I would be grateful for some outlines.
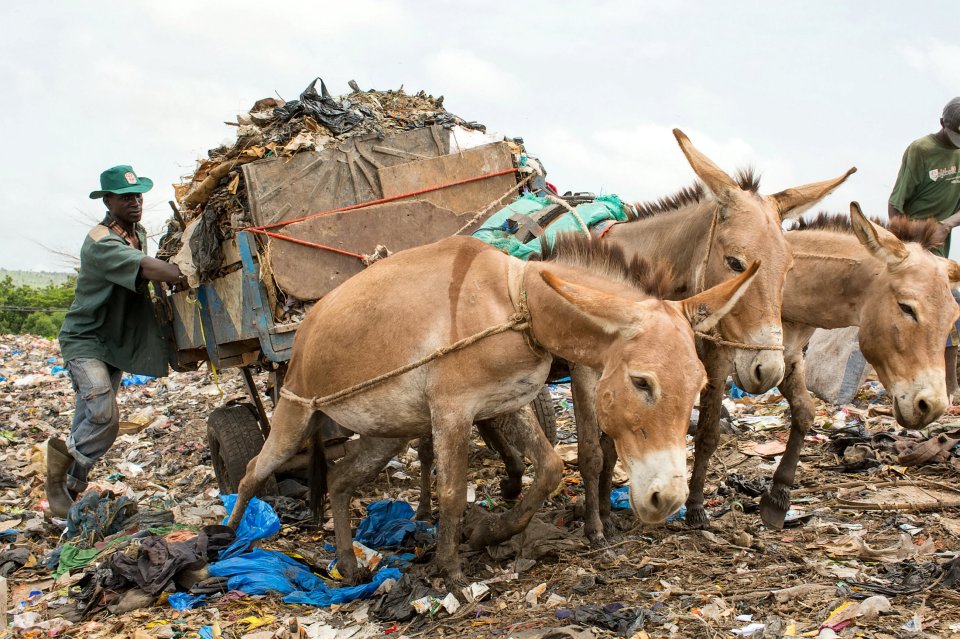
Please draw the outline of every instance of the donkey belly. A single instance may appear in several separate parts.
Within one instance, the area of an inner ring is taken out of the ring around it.
[[[515,411],[533,401],[549,375],[550,367],[550,360],[548,359],[530,373],[512,376],[507,379],[494,380],[483,384],[482,393],[478,394],[474,420],[488,419],[506,413]]]
[[[436,411],[458,411],[470,422],[518,410],[534,399],[547,378],[550,368],[550,358],[545,358],[542,362],[511,374],[487,379],[468,379],[466,384],[449,384],[445,374],[427,376],[426,372],[415,371],[351,398],[323,408],[323,412],[347,429],[366,436],[386,438],[416,438],[430,434],[432,427],[432,414]]]

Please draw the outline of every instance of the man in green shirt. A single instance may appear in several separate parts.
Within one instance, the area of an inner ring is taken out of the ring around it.
[[[178,266],[147,256],[145,229],[139,224],[143,209],[143,193],[149,191],[154,183],[148,178],[138,177],[129,165],[119,165],[106,170],[100,176],[101,189],[90,194],[91,199],[102,198],[108,212],[102,221],[87,234],[82,247],[74,301],[67,314],[59,336],[61,352],[77,395],[75,412],[67,441],[52,438],[47,441],[47,473],[45,488],[51,514],[58,517],[65,517],[75,497],[86,489],[88,471],[109,450],[118,435],[119,417],[116,395],[123,372],[159,377],[168,374],[169,347],[163,339],[148,288],[148,281],[186,282]]]
[[[950,230],[960,224],[960,127],[960,96],[950,101],[944,109],[940,120],[941,128],[938,132],[926,135],[910,144],[904,153],[899,173],[888,203],[888,213],[891,218],[904,215],[914,219],[935,218]],[[949,235],[937,254],[948,257],[950,240]]]
[[[960,117],[960,96],[948,102],[943,111],[938,132],[926,135],[910,144],[904,153],[900,170],[888,203],[888,214],[890,218],[905,215],[913,219],[923,219],[934,218],[950,231],[960,224]],[[960,336],[956,327],[948,337],[945,352],[947,394],[952,398],[957,394],[957,352]],[[951,247],[949,231],[943,245],[933,252],[947,258]]]

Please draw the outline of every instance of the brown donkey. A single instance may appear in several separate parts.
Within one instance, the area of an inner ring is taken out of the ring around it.
[[[678,143],[701,183],[655,203],[639,205],[635,221],[615,224],[602,239],[623,249],[628,255],[668,260],[677,278],[672,298],[686,296],[737,276],[754,260],[763,261],[757,277],[738,305],[720,321],[711,340],[702,342],[700,352],[709,380],[701,396],[700,424],[696,436],[697,450],[713,452],[718,444],[718,427],[725,380],[731,371],[738,386],[752,392],[763,392],[779,383],[784,373],[782,332],[780,316],[784,282],[793,262],[781,225],[784,220],[796,218],[844,182],[857,169],[853,168],[835,179],[792,188],[770,195],[758,194],[758,183],[748,171],[734,180],[694,147],[681,131],[673,130]],[[572,387],[578,432],[580,469],[584,479],[586,534],[596,546],[604,543],[602,522],[608,519],[610,510],[609,495],[616,452],[608,439],[600,437],[600,429],[617,439],[617,425],[598,420],[593,410],[596,373],[583,366],[572,366]],[[694,525],[704,525],[703,490],[707,467],[704,458],[696,457],[687,505],[687,521]],[[631,483],[646,480],[630,469]]]
[[[689,411],[706,377],[694,347],[694,330],[710,330],[741,296],[760,267],[755,262],[738,277],[681,302],[662,301],[633,285],[625,259],[614,250],[570,252],[566,261],[524,263],[474,239],[457,237],[398,253],[369,267],[325,296],[309,312],[296,335],[284,393],[275,411],[271,431],[260,454],[249,463],[229,525],[236,527],[249,500],[266,477],[302,447],[316,402],[304,399],[323,397],[401,368],[512,318],[528,318],[518,329],[497,333],[322,407],[322,412],[361,437],[350,442],[346,456],[327,474],[340,570],[349,582],[361,577],[352,549],[350,502],[355,488],[373,479],[408,440],[432,434],[436,452],[440,522],[437,561],[450,589],[463,582],[459,556],[460,520],[466,506],[466,474],[471,426],[476,420],[494,420],[535,466],[535,479],[521,503],[489,524],[476,527],[469,541],[474,548],[501,541],[524,529],[537,508],[561,479],[562,462],[525,409],[545,382],[554,355],[603,372],[597,388],[597,410],[619,435],[618,444],[629,462],[645,468],[651,482],[672,484],[685,475],[685,434]],[[648,490],[632,497],[635,511],[645,520],[663,519],[680,504]]]
[[[800,450],[814,419],[814,406],[805,384],[803,350],[816,328],[860,327],[859,340],[864,358],[873,366],[891,398],[898,424],[908,428],[921,428],[939,417],[949,404],[946,386],[943,350],[947,335],[959,312],[950,289],[960,281],[960,264],[933,255],[927,249],[942,243],[942,226],[934,222],[899,220],[890,225],[894,233],[866,219],[856,202],[852,203],[850,219],[823,216],[786,234],[797,262],[785,285],[783,312],[786,374],[780,388],[791,409],[791,430],[787,448],[774,475],[772,485],[761,499],[761,516],[765,524],[779,529],[783,526]]]

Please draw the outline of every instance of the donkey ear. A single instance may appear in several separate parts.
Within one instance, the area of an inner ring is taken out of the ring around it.
[[[960,263],[959,263],[951,259],[942,258],[945,259],[948,277],[949,281],[953,287],[960,283]]]
[[[627,326],[635,326],[640,318],[636,309],[636,303],[592,288],[568,282],[558,277],[545,269],[541,274],[542,279],[563,298],[597,323],[604,330],[609,333],[615,333]]]
[[[854,201],[850,205],[851,223],[855,234],[860,242],[872,255],[885,262],[889,268],[898,266],[908,255],[908,251],[903,242],[887,230],[870,222],[863,213],[858,203]]]
[[[687,318],[695,331],[709,331],[729,312],[747,289],[757,273],[761,263],[758,259],[752,263],[748,269],[735,278],[726,281],[699,294],[679,302],[671,302],[679,307],[680,312]]]
[[[851,175],[857,171],[856,167],[851,167],[846,173],[834,179],[818,182],[791,188],[769,196],[780,213],[781,221],[792,219],[798,219],[805,212],[819,201],[828,195],[839,186]]]
[[[741,191],[739,184],[691,144],[688,137],[679,129],[673,129],[673,133],[678,142],[681,149],[695,173],[701,180],[709,191],[722,203],[728,203],[734,198],[734,194]]]

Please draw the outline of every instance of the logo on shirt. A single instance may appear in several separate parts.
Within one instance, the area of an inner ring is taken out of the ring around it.
[[[935,169],[929,171],[929,176],[932,181],[937,181],[942,178],[954,175],[957,173],[957,165],[951,165],[953,166]]]
[[[133,185],[137,184],[137,178],[133,172],[125,172],[124,177],[129,184]],[[934,180],[937,178],[933,178]]]

